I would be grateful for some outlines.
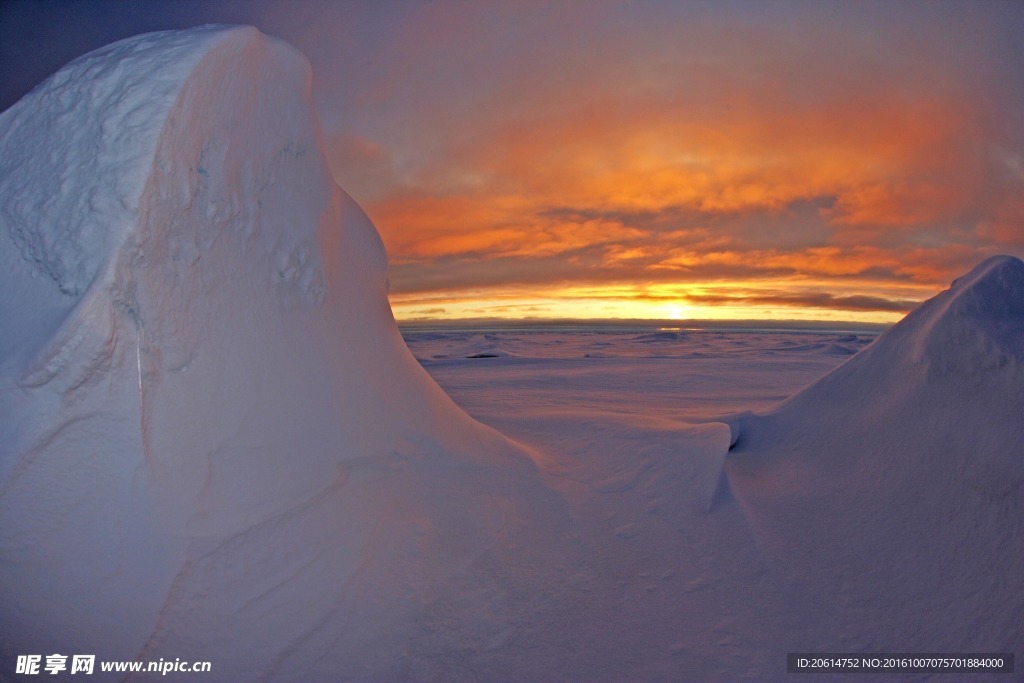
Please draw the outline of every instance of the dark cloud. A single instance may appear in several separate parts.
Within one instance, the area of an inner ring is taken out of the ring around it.
[[[884,311],[906,313],[918,305],[920,301],[900,300],[890,300],[884,298],[860,295],[850,296],[836,296],[822,291],[800,294],[748,295],[686,295],[686,300],[694,304],[745,306],[783,306],[801,308],[817,308],[850,311]]]

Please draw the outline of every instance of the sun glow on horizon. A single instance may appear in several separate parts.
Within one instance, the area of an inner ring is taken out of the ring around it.
[[[905,302],[898,310],[877,310],[890,300],[872,296],[879,293],[832,295],[812,289],[803,293],[768,284],[759,289],[745,282],[698,286],[660,285],[656,288],[627,285],[568,286],[540,291],[527,288],[487,288],[468,291],[428,292],[390,295],[391,306],[398,321],[442,321],[482,319],[529,320],[605,320],[622,319],[645,320],[791,320],[894,323],[919,301],[932,296],[937,290],[926,288],[907,288],[886,294]]]
[[[690,307],[679,304],[668,304],[663,307],[665,312],[664,319],[681,320],[695,317],[689,313],[693,311]]]

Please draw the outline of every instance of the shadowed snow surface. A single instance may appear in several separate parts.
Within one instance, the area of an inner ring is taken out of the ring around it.
[[[835,630],[859,645],[909,651],[983,650],[998,645],[1009,651],[1021,648],[1024,594],[1009,587],[1024,585],[1024,286],[1024,262],[1003,255],[986,260],[944,292],[925,303],[843,365],[766,414],[738,417],[738,440],[727,461],[729,484],[764,547],[807,584],[841,599],[835,606]]]

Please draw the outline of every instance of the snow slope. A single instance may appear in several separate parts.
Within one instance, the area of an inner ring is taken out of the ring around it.
[[[372,224],[330,177],[311,105],[309,64],[294,49],[251,28],[212,27],[137,36],[86,55],[64,68],[0,117],[0,486],[0,654],[6,664],[17,654],[84,653],[107,659],[211,659],[216,669],[206,680],[320,680],[345,676],[421,676],[436,666],[429,637],[409,653],[408,630],[431,623],[430,633],[451,649],[454,632],[470,648],[505,631],[503,603],[519,593],[537,552],[554,573],[568,534],[564,505],[542,485],[528,453],[460,411],[416,363],[397,332],[386,298],[386,256]],[[455,609],[460,583],[471,583],[482,597]],[[518,613],[530,613],[533,598],[516,597]]]
[[[763,546],[814,598],[830,605],[831,627],[842,650],[1021,652],[1024,642],[1024,465],[1024,262],[1012,256],[990,258],[921,306],[840,367],[765,414],[740,416],[734,426],[735,444],[726,462],[729,484]]]

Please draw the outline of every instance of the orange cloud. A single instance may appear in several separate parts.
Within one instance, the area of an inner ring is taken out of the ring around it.
[[[376,147],[354,149],[375,168],[391,168],[391,186],[373,193],[367,207],[391,252],[395,295],[486,290],[493,294],[513,286],[523,307],[529,297],[520,289],[559,288],[567,296],[585,296],[571,287],[583,284],[632,288],[645,284],[758,283],[759,291],[741,297],[746,305],[866,310],[873,304],[891,312],[938,289],[981,258],[1001,249],[1023,250],[1021,148],[1010,128],[994,126],[992,99],[978,53],[952,60],[959,28],[931,25],[927,34],[908,36],[856,11],[854,24],[877,32],[855,31],[827,13],[817,15],[794,43],[779,25],[748,23],[715,12],[698,31],[666,19],[664,27],[648,23],[637,36],[605,31],[593,46],[576,36],[561,44],[538,22],[530,29],[551,40],[526,57],[529,69],[499,59],[462,109],[433,105],[415,132],[402,135],[414,148],[378,156]],[[726,304],[736,295],[708,293],[702,302]],[[473,40],[474,55],[495,60],[489,46]],[[580,31],[598,30],[602,21],[587,14]],[[428,10],[428,25],[443,24],[445,12]],[[566,19],[565,11],[553,10],[554,25]],[[797,289],[813,282],[814,293]]]
[[[445,256],[479,255],[486,258],[514,257],[532,257],[565,253],[577,248],[597,244],[619,243],[645,237],[645,232],[614,221],[600,220],[568,221],[549,215],[538,215],[537,208],[521,197],[476,195],[431,196],[411,193],[391,197],[373,207],[377,220],[398,228],[383,234],[394,263]]]

